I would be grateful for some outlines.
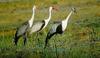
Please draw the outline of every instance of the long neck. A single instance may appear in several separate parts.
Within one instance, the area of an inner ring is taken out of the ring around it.
[[[34,18],[35,10],[33,10],[33,13],[31,18],[30,21],[33,22]]]
[[[49,16],[47,20],[48,22],[51,18],[51,10],[49,10]]]
[[[73,12],[72,10],[66,18],[65,21],[67,22],[72,14]]]
[[[32,27],[34,18],[35,10],[36,9],[33,9],[33,13],[31,19],[30,18],[29,23],[30,27]]]

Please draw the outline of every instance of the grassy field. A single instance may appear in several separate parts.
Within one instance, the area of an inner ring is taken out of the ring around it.
[[[100,0],[64,0],[0,0],[0,58],[100,58]],[[14,46],[13,39],[15,32],[16,28],[22,24],[24,22],[30,19],[32,14],[32,9],[33,5],[36,5],[38,8],[38,10],[36,10],[35,20],[38,21],[42,20],[48,17],[48,8],[49,6],[53,6],[57,8],[59,10],[57,11],[53,11],[52,14],[52,18],[50,22],[46,28],[46,29],[42,31],[38,37],[39,38],[39,42],[36,37],[35,39],[36,33],[31,34],[33,35],[28,35],[28,40],[26,45],[24,47],[23,43],[23,39],[21,37],[20,39],[17,46]],[[71,7],[75,7],[77,9],[77,13],[72,15],[71,19],[69,21],[68,26],[64,34],[60,35],[53,36],[51,40],[49,42],[49,46],[45,49],[43,49],[44,43],[45,38],[48,31],[52,25],[52,22],[55,21],[59,21],[63,20],[67,16],[69,12]]]

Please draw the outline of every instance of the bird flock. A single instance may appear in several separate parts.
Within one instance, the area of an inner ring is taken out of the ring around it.
[[[37,33],[37,34],[44,29],[45,29],[49,22],[51,18],[52,10],[54,9],[55,10],[57,9],[53,7],[49,7],[49,17],[48,18],[38,22],[34,22],[34,19],[35,11],[37,7],[34,5],[32,10],[33,14],[32,12],[32,17],[29,19],[31,20],[29,20],[24,23],[19,27],[18,27],[14,36],[14,44],[17,45],[18,41],[20,38],[21,37],[23,37],[24,41],[24,45],[25,45],[28,38],[27,37],[27,33],[28,31],[30,35],[33,33]],[[67,17],[63,20],[57,23],[54,23],[51,28],[48,32],[46,37],[45,42],[44,48],[46,48],[47,45],[49,40],[53,35],[58,34],[62,34],[65,30],[67,26],[68,22],[68,21],[73,13],[76,12],[75,8],[71,8],[71,10],[69,14],[67,15],[69,16],[65,16]]]

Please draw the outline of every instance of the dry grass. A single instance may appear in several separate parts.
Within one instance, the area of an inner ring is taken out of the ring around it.
[[[19,57],[26,58],[46,58],[57,58],[57,56],[60,58],[95,58],[99,58],[100,52],[100,32],[100,1],[98,0],[74,0],[76,1],[70,0],[34,0],[5,0],[5,2],[1,2],[0,0],[0,58],[15,58]],[[70,12],[70,8],[72,7],[76,7],[77,11],[77,13],[72,15],[71,19],[69,21],[68,27],[66,30],[63,35],[59,35],[55,36],[51,39],[49,43],[49,47],[47,49],[43,50],[44,42],[46,35],[52,24],[49,24],[47,28],[40,33],[42,34],[38,37],[40,40],[40,42],[38,42],[35,38],[35,32],[32,36],[32,38],[29,34],[28,38],[29,38],[27,43],[26,46],[23,46],[23,39],[21,38],[17,47],[13,46],[13,44],[12,40],[14,36],[13,36],[15,32],[15,29],[24,22],[30,19],[32,13],[32,9],[33,5],[37,5],[38,6],[38,10],[36,10],[35,20],[43,20],[43,19],[48,17],[48,8],[49,6],[53,6],[59,9],[57,10],[59,11],[53,11],[52,13],[52,17],[51,21],[56,21],[65,19],[65,18],[68,14]],[[94,40],[95,40],[95,42],[91,41]],[[55,46],[56,43],[56,48]],[[55,39],[55,43],[54,41]],[[92,46],[91,44],[92,42]]]

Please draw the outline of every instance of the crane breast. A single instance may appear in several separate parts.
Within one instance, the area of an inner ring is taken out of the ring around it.
[[[62,31],[66,31],[65,30],[67,26],[67,22],[66,21],[62,21]]]

